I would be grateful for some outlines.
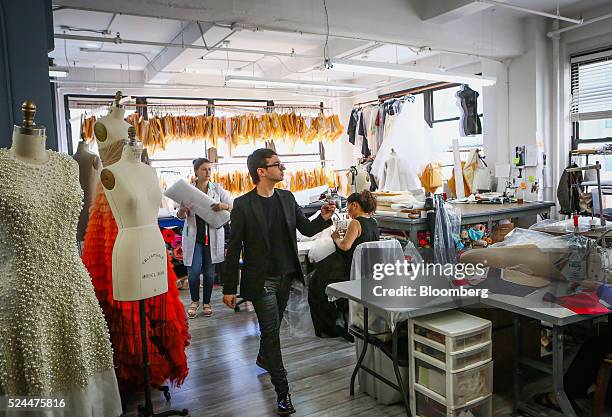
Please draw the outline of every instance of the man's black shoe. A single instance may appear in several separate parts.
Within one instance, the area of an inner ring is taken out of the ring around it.
[[[256,365],[261,368],[269,372],[269,371],[268,367],[264,364],[264,361],[263,356],[259,355],[258,354],[256,361]]]
[[[296,412],[291,401],[291,396],[287,393],[288,394],[277,395],[277,414],[283,416],[292,414]]]

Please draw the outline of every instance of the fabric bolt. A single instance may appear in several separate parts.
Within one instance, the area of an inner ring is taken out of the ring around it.
[[[225,256],[224,252],[225,246],[225,228],[221,227],[217,229],[210,226],[206,227],[206,223],[201,219],[201,223],[198,225],[195,212],[190,211],[184,223],[182,234],[182,244],[184,255],[184,266],[191,266],[196,241],[197,242],[206,242],[202,228],[207,229],[208,241],[211,251],[211,255],[212,263],[216,264],[224,261]],[[207,195],[216,202],[227,203],[231,208],[233,205],[233,201],[228,191],[224,189],[221,183],[216,183],[211,181],[208,185]],[[200,235],[198,237],[198,231],[200,231]]]
[[[49,411],[48,416],[108,417],[121,415],[121,404],[113,367],[112,350],[106,325],[86,269],[79,258],[76,242],[76,231],[83,195],[78,179],[78,165],[68,156],[48,150],[49,161],[41,165],[28,163],[13,157],[10,150],[0,148],[0,256],[2,260],[0,264],[0,400],[5,396],[54,396],[67,398],[73,403],[70,410],[58,409]]]
[[[169,229],[163,229],[162,231],[162,235],[165,242],[165,243],[170,244],[173,242],[176,235],[176,234],[173,230]]]
[[[175,235],[172,240],[171,242],[171,246],[174,250],[175,249],[179,247],[182,247],[182,236],[178,235]]]
[[[141,390],[143,385],[142,358],[138,302],[123,302],[114,300],[112,284],[112,252],[118,232],[117,226],[101,183],[99,183],[95,200],[90,209],[90,219],[85,236],[82,259],[91,277],[96,296],[102,309],[111,337],[115,367],[119,388],[123,393]],[[184,349],[189,343],[190,338],[185,310],[180,298],[176,283],[177,278],[168,256],[168,292],[146,300],[147,334],[147,343],[149,356],[151,385],[155,387],[160,386],[167,381],[176,386],[180,386],[188,375],[188,368]],[[112,143],[101,156],[103,165],[107,166],[119,160],[122,152],[123,141],[120,146]]]

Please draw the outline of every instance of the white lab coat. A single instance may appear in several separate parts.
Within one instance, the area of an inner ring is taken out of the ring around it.
[[[183,264],[188,267],[192,265],[193,256],[196,240],[197,228],[195,215],[192,211],[186,219],[182,234]],[[223,226],[217,229],[209,227],[208,231],[209,235],[209,242],[211,253],[211,259],[213,264],[219,263],[224,261],[224,241],[225,239]],[[221,184],[217,183],[209,182],[208,192],[207,195],[217,202],[225,203],[232,207],[233,201],[228,191],[224,190]]]

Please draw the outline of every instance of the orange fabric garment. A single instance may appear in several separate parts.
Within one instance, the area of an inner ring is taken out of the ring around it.
[[[112,251],[118,231],[112,212],[100,183],[99,182],[95,200],[90,209],[90,216],[87,230],[85,235],[82,259],[90,274],[97,298],[101,306],[109,328],[114,354],[115,370],[121,392],[141,391],[143,384],[142,359],[138,302],[123,302],[113,300],[112,279]],[[147,329],[151,384],[154,388],[163,385],[167,380],[175,386],[181,386],[188,374],[187,360],[184,349],[189,343],[190,338],[185,311],[176,286],[176,276],[168,260],[168,292],[146,300]]]

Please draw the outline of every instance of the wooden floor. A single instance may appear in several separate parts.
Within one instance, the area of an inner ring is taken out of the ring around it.
[[[221,304],[221,291],[215,288],[213,295],[214,316],[210,318],[203,317],[200,310],[198,317],[189,321],[192,343],[186,350],[190,369],[188,378],[180,389],[171,388],[172,400],[167,404],[160,392],[153,392],[155,412],[171,408],[178,409],[187,408],[191,417],[244,417],[275,416],[274,408],[275,394],[267,373],[254,364],[258,350],[259,342],[257,319],[249,305],[238,314]],[[288,327],[284,323],[281,336],[283,356],[291,388],[293,402],[297,412],[294,416],[341,417],[379,417],[404,415],[403,405],[384,406],[377,404],[376,400],[364,394],[349,395],[350,376],[356,361],[354,345],[339,339],[324,339],[313,337],[291,337]],[[494,396],[495,417],[510,416],[510,399]],[[137,404],[142,402],[142,397],[138,396],[128,400],[125,417],[134,417]],[[189,301],[188,291],[182,290],[180,295],[187,306]]]

